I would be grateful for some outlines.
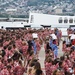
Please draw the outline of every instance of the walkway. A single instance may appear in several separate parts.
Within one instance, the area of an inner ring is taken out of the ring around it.
[[[44,45],[42,45],[39,55],[39,62],[40,60],[41,67],[45,75],[45,69],[44,64],[45,56],[45,52]]]

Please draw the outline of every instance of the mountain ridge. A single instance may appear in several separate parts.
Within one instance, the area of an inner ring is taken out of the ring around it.
[[[69,13],[67,12],[75,13],[75,0],[0,0],[0,14],[5,14],[3,13],[7,14],[18,15],[28,15],[30,10],[31,11],[34,12],[32,11],[37,12],[44,13],[48,14],[52,12],[57,8],[61,8],[61,9],[65,11],[63,12]],[[12,12],[14,11],[9,12],[5,11],[8,9],[17,9],[17,11],[16,11]]]

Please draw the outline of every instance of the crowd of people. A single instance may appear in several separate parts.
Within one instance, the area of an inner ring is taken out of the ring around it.
[[[45,65],[45,69],[46,75],[74,75],[75,73],[75,46],[74,48],[75,43],[73,39],[69,41],[68,45],[64,39],[62,46],[63,56],[59,57],[58,56],[58,46],[60,45],[60,41],[62,36],[62,34],[61,30],[60,30],[56,28],[53,30],[47,28],[41,29],[35,29],[27,28],[29,29],[24,29],[10,30],[6,30],[0,29],[0,75],[24,75],[25,72],[26,74],[27,75],[44,75],[43,71],[42,70],[40,62],[38,56],[39,58],[39,53],[41,49],[42,45],[44,45],[45,53],[45,59],[44,63]],[[73,31],[68,30],[68,33],[72,32],[73,34]],[[70,37],[68,38],[70,39]]]
[[[74,30],[70,29],[67,29],[68,37],[67,35],[67,40],[63,40],[62,47],[63,56],[58,57],[58,48],[56,44],[56,39],[52,39],[52,37],[51,37],[47,39],[47,43],[45,49],[45,56],[46,54],[45,58],[45,62],[43,63],[45,63],[45,67],[46,75],[75,75],[75,34]],[[60,52],[60,49],[59,50]]]

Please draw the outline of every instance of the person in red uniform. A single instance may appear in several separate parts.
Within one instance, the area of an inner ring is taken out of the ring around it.
[[[14,75],[23,75],[24,73],[24,66],[23,68],[22,63],[23,62],[19,61],[19,65],[16,66],[13,71]]]
[[[72,42],[72,45],[75,45],[75,38]]]

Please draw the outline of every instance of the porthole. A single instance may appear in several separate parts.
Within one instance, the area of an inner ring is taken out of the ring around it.
[[[64,23],[68,23],[68,19],[66,17],[64,20]]]
[[[73,19],[71,19],[73,18],[69,19],[69,23],[73,23]]]
[[[61,23],[63,22],[62,18],[59,18],[58,22],[59,20],[59,23]]]

